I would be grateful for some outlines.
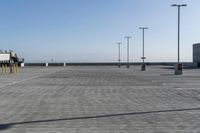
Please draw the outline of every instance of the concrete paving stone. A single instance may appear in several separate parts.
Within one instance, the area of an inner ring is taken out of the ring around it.
[[[141,72],[139,66],[131,66],[130,70],[124,67],[120,68],[112,66],[92,66],[88,67],[80,66],[75,67],[28,67],[22,68],[18,74],[12,74],[0,75],[0,132],[7,133],[91,133],[157,133],[200,132],[200,80],[200,73],[199,69],[188,69],[184,70],[184,75],[173,75],[174,71],[171,69],[166,69],[166,66],[147,66],[147,71]]]

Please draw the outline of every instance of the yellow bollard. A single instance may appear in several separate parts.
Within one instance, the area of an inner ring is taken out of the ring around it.
[[[12,65],[13,73],[16,73],[15,64]]]
[[[7,72],[7,65],[6,64],[2,64],[1,66],[2,70],[2,74],[6,74]]]
[[[5,65],[3,63],[2,68],[2,74],[5,74]]]
[[[16,66],[16,64],[14,64],[14,73],[17,73]]]
[[[16,64],[17,70],[17,74],[19,72],[19,68],[18,64]]]
[[[5,68],[6,70],[5,66],[6,67],[4,64],[4,75],[6,72]]]
[[[13,66],[13,73],[15,73],[15,64],[13,64],[12,68]]]
[[[7,65],[5,65],[5,74],[7,74]]]
[[[4,72],[4,65],[2,64],[1,66],[2,70],[2,75]]]
[[[7,64],[4,64],[0,65],[0,70],[1,68],[0,72],[1,71],[0,73],[5,74],[9,73],[8,72],[8,65]],[[12,73],[18,73],[19,71],[19,69],[18,64],[13,64],[12,69]]]
[[[5,66],[6,65],[2,64],[2,74],[4,74],[5,70]]]
[[[18,72],[17,68],[18,70],[17,65],[18,64],[15,64],[15,72],[16,74]]]
[[[5,65],[3,65],[3,72],[1,73],[5,74]]]
[[[18,71],[17,64],[15,64],[15,68],[17,74]]]

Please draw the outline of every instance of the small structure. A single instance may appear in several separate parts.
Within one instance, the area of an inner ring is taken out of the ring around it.
[[[0,50],[0,65],[2,68],[2,73],[7,73],[7,68],[9,65],[10,69],[10,73],[17,72],[18,70],[18,68],[19,64],[23,62],[25,60],[23,59],[19,59],[16,53],[11,50],[9,51],[4,51]]]
[[[198,64],[198,67],[200,67],[200,43],[196,43],[198,44],[193,44],[193,62]]]
[[[193,62],[196,63],[200,63],[200,43],[196,43],[198,44],[193,44]]]

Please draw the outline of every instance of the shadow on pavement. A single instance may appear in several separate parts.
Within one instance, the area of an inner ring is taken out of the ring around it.
[[[175,69],[174,66],[165,66],[163,67],[159,67],[162,69],[171,69],[169,70]],[[193,67],[187,66],[183,66],[183,69],[200,69],[199,67]]]
[[[193,111],[200,110],[200,108],[189,108],[187,109],[175,109],[167,110],[151,111],[139,112],[125,113],[113,114],[103,115],[91,116],[75,117],[67,118],[55,119],[39,120],[33,121],[17,122],[10,123],[0,124],[0,130],[7,130],[11,128],[13,127],[11,126],[20,125],[28,124],[41,123],[51,122],[62,121],[66,121],[79,120],[90,119],[105,118],[112,117],[123,116],[140,115],[148,114],[163,113],[177,112],[186,111]]]
[[[0,130],[6,130],[12,127],[12,124],[0,124]]]

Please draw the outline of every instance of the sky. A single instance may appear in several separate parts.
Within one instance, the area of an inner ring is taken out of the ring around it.
[[[189,6],[181,8],[181,38],[180,51],[181,61],[186,62],[192,61],[192,44],[200,42],[200,0],[0,0],[0,49],[5,50],[14,50],[20,58],[25,58],[25,62],[111,62],[116,62],[118,58],[118,47],[116,43],[122,42],[121,49],[121,56],[122,61],[126,61],[127,47],[125,36],[133,36],[130,40],[130,62],[140,62],[142,54],[142,32],[138,27],[149,27],[149,29],[145,31],[145,53],[146,61],[151,62],[168,62],[177,61],[177,7],[171,7],[171,4],[180,4],[185,3]]]

